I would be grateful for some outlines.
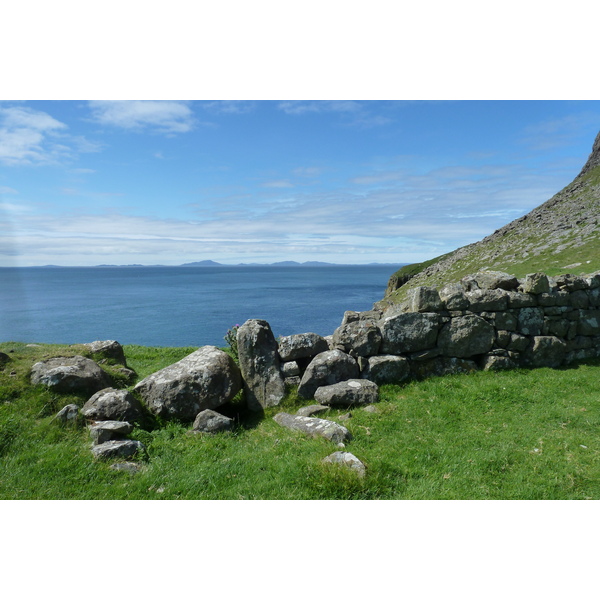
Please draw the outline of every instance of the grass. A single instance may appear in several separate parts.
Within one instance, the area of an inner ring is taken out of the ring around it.
[[[61,407],[74,401],[80,405],[88,398],[58,395],[28,383],[29,368],[42,357],[67,353],[69,349],[57,346],[28,347],[12,343],[0,344],[0,351],[10,354],[11,360],[0,372],[0,499],[469,499],[600,499],[600,442],[597,434],[600,424],[600,361],[596,360],[559,370],[546,369],[447,376],[399,386],[382,386],[376,414],[352,408],[352,417],[343,423],[354,436],[346,448],[367,465],[367,475],[363,480],[335,465],[323,465],[320,460],[337,449],[332,443],[281,428],[271,417],[279,411],[295,412],[299,406],[312,403],[299,398],[293,391],[280,406],[258,415],[245,412],[238,401],[225,409],[238,417],[235,431],[214,435],[189,435],[190,424],[172,422],[136,428],[130,436],[146,444],[149,457],[139,474],[112,471],[107,463],[93,460],[86,428],[60,426],[52,418]],[[142,377],[185,356],[195,348],[150,348],[126,346],[127,363]],[[324,417],[336,420],[349,409],[329,411]],[[110,373],[112,365],[102,365]]]

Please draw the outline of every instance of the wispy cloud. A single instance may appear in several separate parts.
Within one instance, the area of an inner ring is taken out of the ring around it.
[[[286,179],[279,180],[275,180],[264,182],[261,187],[272,188],[290,188],[294,187],[293,183]]]
[[[569,146],[584,135],[588,136],[590,127],[597,128],[597,125],[600,120],[600,114],[592,111],[586,111],[575,113],[556,119],[548,119],[538,123],[530,125],[525,128],[520,142],[534,151],[545,151],[564,146]]]
[[[46,113],[25,107],[18,106],[16,107],[0,108],[0,161],[8,165],[31,164],[43,164],[54,163],[69,155],[69,149],[57,140],[56,134],[67,128],[65,124],[55,119]]]
[[[140,131],[148,129],[167,134],[184,133],[191,131],[196,123],[193,113],[187,103],[174,101],[161,101],[142,100],[138,101],[90,101],[89,106],[94,120],[99,123],[134,131]]]
[[[246,114],[255,110],[257,103],[253,101],[224,100],[222,101],[216,101],[204,102],[201,104],[204,109],[213,114]]]
[[[100,149],[100,145],[81,136],[75,136],[68,133],[68,126],[45,112],[21,106],[12,106],[5,108],[0,108],[0,162],[8,166],[25,165],[38,165],[59,164],[76,158],[80,153],[95,152]]]
[[[332,101],[321,100],[323,101],[286,101],[278,103],[278,109],[289,115],[300,116],[308,114],[329,113],[337,113],[339,116],[343,125],[364,128],[378,127],[391,123],[392,119],[382,114],[375,112],[374,104],[367,102],[347,100]]]
[[[14,189],[9,187],[4,186],[0,186],[0,194],[5,195],[11,195],[18,194],[17,190]]]

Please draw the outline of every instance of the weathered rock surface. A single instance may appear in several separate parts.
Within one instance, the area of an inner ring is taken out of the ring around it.
[[[311,405],[302,407],[298,410],[296,414],[300,416],[311,417],[315,415],[323,412],[327,412],[330,408],[328,406],[324,406],[320,404],[315,405]]]
[[[81,344],[86,348],[96,357],[101,358],[112,359],[126,367],[126,360],[123,348],[120,343],[114,340],[107,340],[105,341],[96,341],[89,343]]]
[[[554,336],[534,336],[532,344],[526,356],[526,360],[529,365],[536,368],[545,367],[555,368],[561,365],[566,355],[566,343]]]
[[[381,354],[398,354],[409,353],[424,350],[435,346],[441,322],[439,315],[435,313],[402,313],[384,318],[381,324],[382,339]]]
[[[333,335],[333,345],[353,356],[372,356],[378,354],[382,338],[379,328],[375,322],[367,320],[357,320],[345,324],[336,329]]]
[[[84,405],[81,410],[82,415],[87,419],[97,421],[128,421],[135,422],[139,420],[142,415],[142,407],[139,401],[131,393],[126,390],[120,390],[112,388],[106,388],[94,394]]]
[[[272,417],[278,424],[289,429],[296,430],[312,437],[322,437],[335,443],[342,443],[351,439],[352,437],[349,431],[344,427],[334,422],[323,419],[293,415],[283,412]]]
[[[404,357],[392,355],[378,355],[369,357],[365,368],[361,373],[361,377],[379,385],[400,383],[409,377],[410,373],[409,361]]]
[[[100,421],[92,423],[89,427],[90,436],[95,444],[101,444],[113,440],[122,440],[127,435],[133,431],[133,425],[125,421]]]
[[[69,404],[65,406],[55,415],[54,420],[55,420],[62,424],[73,424],[77,423],[80,414],[79,410],[79,406],[75,404]]]
[[[493,327],[484,319],[476,315],[466,315],[461,317],[453,318],[450,323],[446,324],[442,329],[439,336],[438,343],[443,355],[452,357],[465,358],[479,354],[487,353],[492,348],[495,338],[495,332]]]
[[[347,452],[337,451],[328,456],[322,460],[322,463],[327,464],[337,464],[349,469],[351,471],[356,473],[361,478],[366,475],[366,467],[358,458],[351,453]]]
[[[356,379],[359,375],[358,363],[350,356],[338,349],[324,352],[316,356],[311,362],[307,368],[301,380],[298,390],[299,395],[304,398],[312,398],[317,388],[350,379]]]
[[[210,409],[206,409],[198,414],[194,422],[192,431],[200,433],[215,433],[232,430],[234,420]]]
[[[165,418],[171,418],[192,421],[201,410],[220,406],[231,400],[241,390],[241,377],[239,369],[230,356],[215,346],[204,346],[181,360],[147,377],[137,384],[134,389],[140,396],[151,412]]]
[[[110,377],[93,360],[80,356],[73,357],[61,357],[51,358],[34,364],[31,371],[31,384],[42,384],[56,392],[69,393],[94,393],[111,385]]]
[[[281,360],[285,362],[292,361],[301,358],[308,358],[329,350],[329,344],[325,338],[314,333],[308,333],[296,334],[288,336],[283,336],[279,341],[279,345],[278,350]]]
[[[277,341],[275,339],[269,324],[265,320],[252,319],[247,321],[238,329],[237,338],[239,362],[248,408],[256,411],[278,405],[284,397],[286,392],[284,377],[282,373]]]
[[[363,379],[352,379],[327,386],[319,387],[314,394],[314,398],[319,404],[331,406],[348,406],[372,404],[379,400],[379,393],[378,386],[374,382]]]
[[[144,458],[147,454],[146,447],[140,441],[134,440],[112,440],[96,445],[92,447],[92,453],[96,459],[107,460],[117,458]]]

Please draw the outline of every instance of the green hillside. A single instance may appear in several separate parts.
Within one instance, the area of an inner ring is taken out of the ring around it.
[[[600,271],[600,132],[594,143],[591,155],[578,176],[566,187],[549,200],[526,215],[508,224],[484,239],[427,262],[405,267],[391,277],[383,304],[398,302],[404,297],[408,289],[419,286],[440,286],[481,270],[502,271],[518,277],[535,272],[543,272],[549,275],[568,273],[579,275]]]

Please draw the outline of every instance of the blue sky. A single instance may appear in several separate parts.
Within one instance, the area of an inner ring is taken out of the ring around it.
[[[477,240],[542,203],[571,181],[585,162],[600,126],[600,101],[266,101],[8,101],[0,102],[0,266],[127,264],[175,264],[210,259],[225,263],[322,260],[336,263],[415,262],[431,258]]]

